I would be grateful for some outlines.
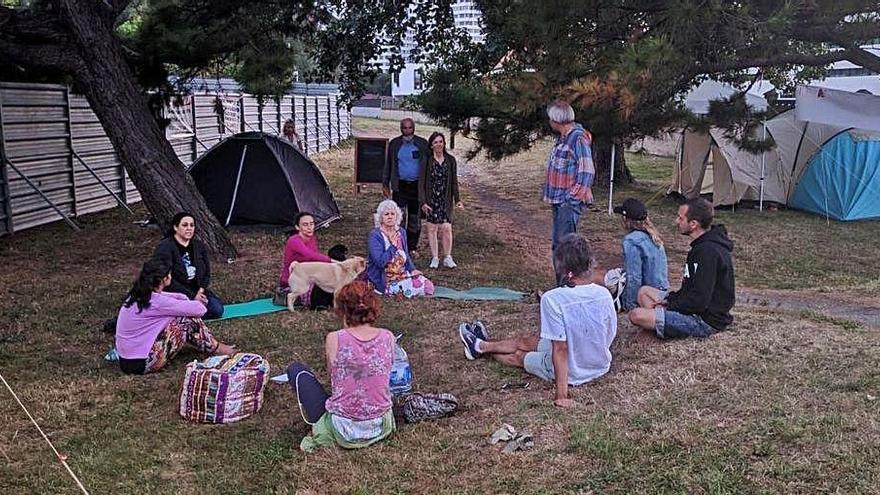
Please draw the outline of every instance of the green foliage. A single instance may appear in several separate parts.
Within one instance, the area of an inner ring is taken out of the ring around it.
[[[494,159],[528,148],[533,142],[549,132],[542,110],[551,99],[562,98],[572,102],[579,119],[596,135],[626,143],[644,136],[654,136],[671,128],[695,124],[683,107],[682,94],[709,78],[740,85],[763,77],[783,89],[821,75],[831,59],[843,57],[831,47],[852,48],[875,37],[880,28],[875,2],[864,1],[834,2],[748,1],[740,2],[680,0],[669,2],[640,1],[568,0],[556,2],[523,2],[512,0],[485,0],[478,2],[484,13],[486,44],[461,46],[446,55],[442,64],[429,74],[430,89],[420,99],[426,112],[446,125],[458,125],[475,117],[475,133],[481,150]],[[755,124],[767,116],[748,111],[741,94],[716,104],[702,125],[724,126],[729,137],[751,151],[761,151],[771,144],[754,139]]]

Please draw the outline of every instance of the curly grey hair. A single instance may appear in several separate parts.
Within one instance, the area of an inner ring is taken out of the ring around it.
[[[397,219],[395,224],[399,227],[402,221],[402,211],[394,201],[389,199],[386,199],[379,203],[379,204],[374,215],[374,227],[380,228],[382,217],[385,211],[390,210],[395,210]]]

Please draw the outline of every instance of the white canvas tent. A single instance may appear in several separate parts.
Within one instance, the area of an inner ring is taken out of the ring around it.
[[[761,186],[762,156],[741,150],[735,143],[725,137],[722,130],[713,128],[707,133],[688,130],[682,134],[679,143],[679,154],[673,177],[673,181],[668,192],[675,192],[685,197],[690,198],[703,194],[712,194],[714,206],[733,205],[744,199],[757,200],[761,197]],[[779,186],[779,180],[765,180],[764,198],[773,201],[784,202],[785,194]],[[773,161],[778,160],[774,150],[763,158]],[[773,167],[772,173],[777,174],[782,167]]]
[[[669,193],[676,192],[685,197],[691,198],[701,194],[712,194],[714,206],[732,205],[744,199],[759,199],[761,186],[761,156],[742,151],[735,144],[725,137],[720,129],[711,129],[708,133],[686,130],[680,135],[677,151],[677,163]],[[685,100],[686,107],[693,113],[703,115],[708,113],[710,101],[730,97],[738,90],[731,85],[710,80],[703,83],[688,94]],[[768,109],[768,102],[760,95],[773,88],[767,83],[763,82],[754,86],[745,94],[746,102],[755,112]]]
[[[880,135],[880,97],[814,88],[799,88],[798,95],[813,99],[806,104],[799,98],[799,107],[770,119],[757,133],[771,135],[777,146],[763,154],[752,154],[741,150],[717,129],[711,129],[708,133],[684,132],[680,140],[677,164],[669,190],[690,198],[702,193],[713,193],[713,205],[731,205],[743,200],[770,201],[844,220],[875,218],[880,214]],[[846,122],[859,122],[864,129],[854,129]]]

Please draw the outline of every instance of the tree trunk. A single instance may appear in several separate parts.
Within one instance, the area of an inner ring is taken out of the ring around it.
[[[142,197],[144,203],[163,229],[167,228],[173,215],[183,210],[192,214],[197,225],[197,236],[214,256],[223,259],[235,258],[237,254],[227,232],[208,209],[207,205],[150,112],[143,91],[136,85],[134,77],[124,57],[121,43],[113,33],[112,20],[100,11],[100,2],[92,1],[61,0],[61,20],[67,24],[76,43],[71,49],[77,52],[82,62],[74,75],[115,149],[119,158]]]
[[[612,140],[608,137],[594,135],[592,147],[593,159],[596,172],[594,183],[594,188],[601,187],[607,188],[610,181],[611,161],[611,152]],[[630,184],[633,180],[632,174],[626,165],[625,151],[624,146],[620,143],[616,143],[615,157],[614,180],[615,184]]]

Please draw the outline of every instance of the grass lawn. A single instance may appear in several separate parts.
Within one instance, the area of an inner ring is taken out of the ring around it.
[[[132,223],[146,215],[142,207],[134,217],[117,210],[85,217],[77,235],[59,223],[1,238],[0,370],[92,493],[475,493],[875,493],[880,479],[880,347],[876,329],[810,312],[790,314],[759,306],[737,306],[735,327],[704,341],[659,342],[640,334],[621,318],[611,373],[596,382],[571,390],[578,407],[564,412],[553,407],[551,386],[490,361],[465,361],[455,331],[460,321],[481,318],[498,337],[536,331],[539,311],[533,298],[517,303],[426,301],[385,302],[380,323],[404,335],[418,391],[455,393],[462,405],[458,414],[438,422],[401,426],[392,439],[360,452],[328,449],[306,456],[297,447],[307,431],[288,388],[269,384],[262,412],[235,426],[188,425],[176,412],[184,365],[199,356],[185,352],[159,375],[127,377],[101,359],[113,341],[98,330],[102,320],[114,314],[129,283],[161,235]],[[529,291],[549,285],[549,213],[539,200],[548,143],[542,141],[533,150],[494,164],[479,158],[462,166],[466,209],[456,216],[456,270],[428,271],[437,284],[460,288],[491,284]],[[738,287],[789,289],[812,293],[876,297],[880,267],[875,261],[879,222],[839,224],[794,211],[738,211],[717,213],[736,243]],[[273,374],[294,360],[308,363],[327,381],[322,355],[324,334],[340,326],[329,313],[281,313],[211,325],[218,337],[268,358]],[[0,490],[4,493],[78,493],[75,485],[5,389],[0,392]],[[228,302],[269,295],[277,277],[285,233],[251,231],[233,233],[242,258],[230,265],[215,263],[214,289]],[[345,219],[318,233],[323,247],[345,242],[353,254],[361,254],[379,195],[376,187],[355,197],[351,185],[353,148],[348,146],[313,157],[331,184]],[[684,259],[688,244],[673,231],[674,203],[664,198],[669,161],[628,154],[637,183],[617,188],[614,197],[641,196],[665,236],[673,275]],[[605,213],[607,191],[596,186],[596,206],[580,224],[596,247],[599,264],[607,268],[619,262],[619,221]],[[485,441],[504,422],[533,433],[536,448],[506,456]],[[398,123],[355,118],[358,131],[394,136]],[[528,389],[501,390],[502,384],[525,382]],[[471,143],[459,135],[457,156]],[[433,129],[417,124],[417,132],[426,136]]]

